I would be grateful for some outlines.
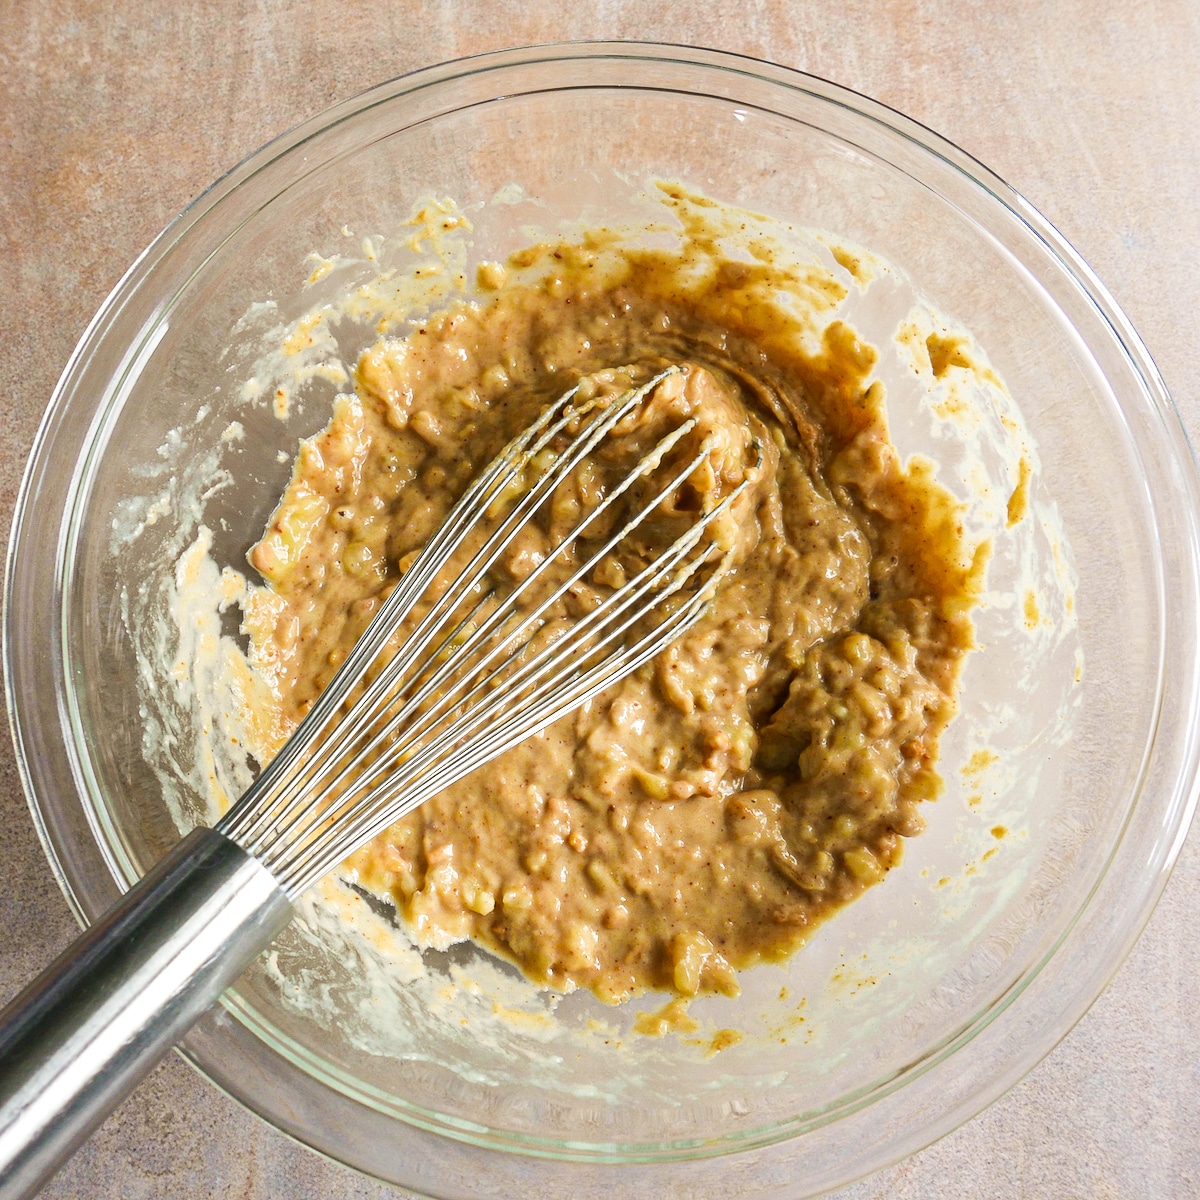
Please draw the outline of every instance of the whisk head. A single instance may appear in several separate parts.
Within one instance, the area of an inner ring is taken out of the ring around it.
[[[581,398],[577,385],[552,404],[482,471],[416,557],[292,736],[216,827],[269,867],[288,896],[295,897],[377,834],[432,796],[579,706],[657,655],[701,617],[718,582],[734,565],[720,533],[735,502],[757,475],[756,465],[712,505],[690,512],[679,498],[714,450],[708,438],[688,446],[697,419],[681,419],[573,521],[523,577],[506,585],[494,569],[526,525],[551,504],[556,491],[637,414],[639,405],[680,367],[672,366],[615,396]],[[589,586],[602,572],[608,587]]]

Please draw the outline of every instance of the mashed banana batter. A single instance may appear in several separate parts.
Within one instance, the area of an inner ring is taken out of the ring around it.
[[[902,839],[921,832],[920,803],[937,794],[937,741],[952,712],[982,566],[966,550],[956,504],[923,464],[902,465],[888,437],[881,384],[870,380],[875,354],[845,323],[813,320],[846,292],[833,274],[780,264],[761,243],[732,258],[718,240],[704,202],[667,189],[684,229],[681,244],[665,249],[602,232],[533,247],[480,270],[480,301],[458,303],[361,355],[354,394],[340,397],[328,428],[302,447],[292,481],[251,561],[270,586],[251,596],[246,621],[255,664],[279,695],[281,735],[298,722],[404,569],[477,470],[569,385],[600,394],[652,376],[668,361],[684,369],[655,388],[638,418],[647,425],[689,413],[725,438],[708,482],[714,494],[751,471],[755,482],[729,533],[738,565],[699,624],[639,672],[422,806],[355,855],[345,869],[368,889],[391,900],[421,943],[442,946],[467,937],[515,962],[532,980],[618,1002],[644,989],[737,994],[737,969],[792,953],[824,919],[878,881],[899,861]],[[499,566],[510,580],[520,579],[607,486],[602,462],[558,490],[546,520],[528,527]],[[608,564],[571,599],[582,609],[622,579],[619,563]]]

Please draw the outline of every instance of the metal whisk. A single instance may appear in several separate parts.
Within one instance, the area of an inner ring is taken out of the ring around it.
[[[515,586],[500,586],[491,568],[567,477],[678,367],[670,367],[642,385],[605,399],[580,400],[574,388],[547,409],[480,474],[410,566],[299,727],[216,828],[195,830],[0,1014],[0,1200],[31,1196],[148,1070],[291,920],[293,900],[352,852],[428,798],[559,718],[648,661],[698,619],[731,560],[707,534],[751,482],[753,470],[709,511],[697,513],[687,529],[580,617],[563,621],[560,603],[698,470],[713,448],[704,439],[685,462],[663,463],[697,425],[689,418],[666,435]],[[604,534],[605,518],[624,495],[630,512],[617,530]]]

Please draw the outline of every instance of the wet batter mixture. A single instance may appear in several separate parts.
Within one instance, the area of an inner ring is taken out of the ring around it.
[[[921,803],[937,794],[937,740],[951,715],[982,566],[967,553],[955,503],[924,464],[902,464],[887,435],[882,384],[870,382],[875,353],[842,321],[817,322],[847,291],[832,273],[780,264],[764,247],[733,258],[718,242],[704,204],[667,189],[685,231],[669,250],[602,233],[536,246],[480,270],[480,293],[367,350],[327,429],[302,447],[291,483],[251,560],[268,585],[250,596],[246,619],[255,665],[279,697],[278,738],[292,730],[408,564],[478,469],[570,385],[604,397],[675,362],[684,370],[660,384],[638,412],[645,429],[691,414],[719,441],[704,478],[693,482],[707,504],[749,474],[753,483],[723,536],[737,564],[699,624],[636,674],[424,805],[353,856],[344,870],[395,907],[421,943],[441,946],[469,937],[553,988],[586,987],[613,1003],[650,987],[679,993],[738,992],[737,969],[793,953],[822,921],[897,865],[903,840],[922,831]],[[506,555],[500,571],[517,581],[611,484],[613,466],[586,462]],[[624,578],[614,559],[568,599],[580,612]]]

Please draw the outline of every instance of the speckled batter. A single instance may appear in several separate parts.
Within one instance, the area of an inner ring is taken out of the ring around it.
[[[875,355],[846,324],[813,322],[845,292],[832,275],[780,266],[767,251],[732,260],[717,243],[703,205],[670,191],[685,229],[681,247],[636,248],[601,233],[533,248],[480,270],[481,300],[460,303],[361,356],[354,394],[340,398],[329,427],[302,448],[293,479],[251,560],[270,586],[252,595],[246,621],[256,665],[278,694],[280,735],[294,727],[412,557],[479,468],[550,401],[578,380],[601,392],[675,362],[685,368],[649,397],[642,419],[694,414],[725,434],[730,469],[713,473],[713,493],[745,473],[749,445],[764,451],[734,531],[737,566],[705,618],[650,665],[424,805],[355,855],[345,867],[365,886],[392,901],[422,943],[443,945],[466,936],[517,963],[531,979],[560,988],[583,986],[614,1003],[645,989],[737,993],[737,969],[792,953],[822,920],[882,878],[923,824],[918,806],[937,792],[937,738],[950,717],[982,566],[966,554],[956,506],[925,465],[903,466],[888,438],[881,385],[869,382]],[[500,564],[516,580],[608,485],[602,464],[578,474]],[[617,568],[588,585],[600,590],[621,583]]]

